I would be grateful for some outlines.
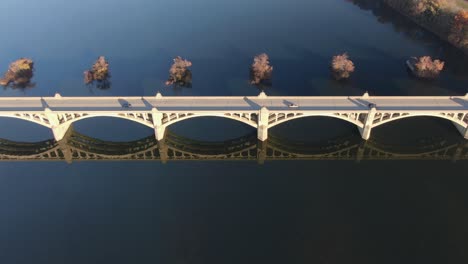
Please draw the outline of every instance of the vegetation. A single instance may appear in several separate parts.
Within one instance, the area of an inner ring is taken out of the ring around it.
[[[414,64],[414,71],[415,75],[421,78],[426,78],[430,79],[432,78],[436,78],[443,69],[445,63],[442,61],[438,60],[434,60],[429,56],[424,56],[417,59]]]
[[[251,64],[250,75],[250,83],[254,85],[267,86],[271,85],[271,80],[273,68],[270,64],[268,55],[264,53],[263,53],[254,57],[254,61],[252,65]]]
[[[344,54],[334,56],[331,63],[331,67],[332,73],[334,78],[338,80],[349,78],[352,72],[354,72],[355,68],[354,63],[349,59],[347,53],[342,53]]]
[[[438,14],[443,7],[447,5],[447,1],[445,0],[411,0],[413,1],[408,1],[410,5],[410,9],[413,14],[418,15],[424,14],[428,16],[434,16]]]
[[[464,2],[459,0],[382,0],[396,10],[409,17],[420,25],[436,34],[440,37],[448,41],[468,54],[468,12],[466,8],[468,1]]]
[[[449,40],[454,44],[463,47],[468,48],[468,10],[461,10],[454,16],[450,34],[449,36]]]
[[[0,78],[0,85],[5,87],[20,88],[27,88],[35,86],[31,81],[33,77],[34,66],[34,62],[30,59],[26,58],[20,58],[9,65],[8,71],[4,74],[3,78]]]
[[[169,71],[169,77],[165,84],[168,85],[172,85],[184,87],[191,87],[192,79],[192,74],[190,70],[187,68],[192,66],[192,62],[189,61],[181,58],[182,57],[178,56],[173,60],[174,62]]]
[[[105,58],[104,56],[100,56],[93,65],[92,68],[84,72],[84,81],[86,85],[91,84],[95,82],[96,80],[97,84],[97,88],[103,89],[107,89],[110,88],[110,83],[109,79],[110,77],[109,64]]]

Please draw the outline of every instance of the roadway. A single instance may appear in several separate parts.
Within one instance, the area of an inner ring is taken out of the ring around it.
[[[196,112],[213,111],[228,112],[232,111],[241,112],[256,112],[263,106],[267,107],[271,112],[281,112],[285,111],[300,112],[316,111],[367,112],[369,103],[375,103],[379,112],[389,112],[404,111],[417,112],[452,111],[460,113],[468,112],[468,96],[400,96],[396,97],[384,96],[353,96],[349,97],[341,96],[332,97],[328,96],[309,96],[293,97],[275,96],[261,97],[257,96],[239,97],[207,97],[203,96],[189,97],[180,96],[174,97],[153,97],[6,97],[0,98],[0,112],[42,112],[46,107],[56,112],[148,112],[155,108],[162,112],[183,112],[192,111]],[[293,104],[299,106],[293,108],[288,105]],[[130,103],[130,107],[123,106]]]

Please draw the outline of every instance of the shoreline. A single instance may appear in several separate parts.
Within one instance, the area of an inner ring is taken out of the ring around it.
[[[426,30],[433,33],[441,39],[455,47],[459,49],[467,55],[468,55],[468,46],[463,46],[450,40],[451,28],[452,23],[453,19],[457,13],[457,11],[464,10],[461,8],[457,9],[449,10],[449,8],[440,9],[440,13],[431,17],[424,19],[425,14],[416,15],[411,13],[406,5],[408,1],[400,0],[386,0],[381,1],[390,8],[408,18],[412,21]]]

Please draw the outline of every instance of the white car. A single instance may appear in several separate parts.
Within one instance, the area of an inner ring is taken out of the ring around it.
[[[298,106],[298,105],[293,103],[289,103],[288,106],[290,108],[297,108]]]

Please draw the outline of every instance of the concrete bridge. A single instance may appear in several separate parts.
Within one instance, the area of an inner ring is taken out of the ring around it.
[[[59,143],[53,139],[34,143],[16,142],[0,139],[0,161],[66,161],[70,163],[74,161],[128,161],[132,160],[145,161],[160,161],[164,163],[168,161],[213,160],[235,161],[240,160],[255,160],[260,164],[266,161],[283,160],[352,160],[356,161],[367,160],[450,160],[455,161],[468,160],[468,141],[458,138],[432,138],[417,140],[423,144],[415,144],[411,146],[388,145],[374,140],[362,141],[360,137],[355,134],[313,143],[299,142],[292,141],[272,135],[265,141],[258,140],[255,132],[235,139],[219,142],[206,142],[189,139],[174,134],[169,131],[163,140],[158,141],[152,136],[130,142],[108,142],[86,136],[71,129]]]
[[[262,92],[259,96],[229,97],[164,97],[159,93],[153,97],[61,97],[58,93],[53,97],[6,97],[0,98],[0,116],[23,119],[52,129],[54,136],[57,141],[61,140],[72,123],[83,119],[97,117],[115,117],[130,120],[155,129],[156,140],[160,140],[164,138],[166,128],[175,123],[191,118],[210,116],[222,117],[242,122],[257,129],[257,138],[264,142],[268,137],[268,129],[280,124],[294,119],[312,116],[323,116],[341,119],[357,126],[363,139],[369,139],[372,128],[396,120],[418,116],[430,116],[450,120],[457,128],[464,138],[468,138],[468,94],[464,96],[370,96],[366,93],[362,96],[306,96],[298,97],[268,96]]]

